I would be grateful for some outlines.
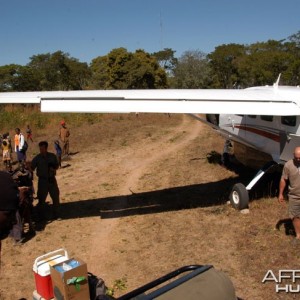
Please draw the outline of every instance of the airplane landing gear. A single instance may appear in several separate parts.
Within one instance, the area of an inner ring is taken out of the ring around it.
[[[249,195],[247,190],[245,186],[241,183],[238,183],[234,185],[230,194],[230,202],[233,207],[238,210],[240,210],[248,208],[249,202]]]
[[[230,194],[230,202],[233,207],[238,210],[242,210],[243,209],[248,208],[249,202],[249,192],[257,182],[261,179],[264,174],[274,167],[278,165],[276,162],[272,161],[267,163],[264,167],[259,170],[255,176],[247,186],[245,186],[241,183],[238,183],[234,185]]]

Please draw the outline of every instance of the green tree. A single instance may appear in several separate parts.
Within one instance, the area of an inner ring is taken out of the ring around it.
[[[145,89],[149,88],[151,89],[160,88],[164,88],[167,86],[166,82],[166,72],[161,68],[157,62],[156,58],[147,53],[143,50],[137,50],[133,55],[131,60],[126,64],[124,69],[127,71],[125,80],[129,83],[127,88],[132,89]]]
[[[20,66],[22,67],[18,68],[18,72],[17,76],[14,77],[13,86],[14,91],[32,91],[37,90],[37,86],[39,85],[39,79],[35,73],[30,67],[26,66]]]
[[[112,50],[108,55],[96,58],[91,62],[92,78],[92,88],[115,89],[131,89],[164,88],[167,86],[166,72],[159,65],[156,58],[143,50],[138,50],[133,53],[129,52],[124,48],[118,48]]]
[[[76,58],[70,58],[69,54],[65,53],[61,51],[57,51],[52,54],[48,53],[44,54],[35,55],[30,58],[31,60],[27,66],[31,69],[33,74],[35,78],[38,78],[38,85],[36,86],[36,90],[76,90],[83,89],[87,83],[91,76],[91,74],[87,64],[79,62]]]
[[[300,45],[300,31],[298,31],[298,32],[288,37],[288,41],[295,43],[296,47],[298,47],[299,49]]]
[[[100,56],[92,60],[90,67],[91,73],[91,78],[90,87],[94,89],[108,89],[109,75],[108,56]]]
[[[34,55],[29,59],[31,60],[28,65],[28,66],[32,71],[37,78],[38,78],[38,83],[36,87],[36,90],[50,90],[54,89],[54,86],[56,86],[56,81],[54,84],[54,79],[56,76],[55,72],[51,69],[50,68],[50,61],[51,55],[52,54],[48,53],[46,54],[42,54]]]
[[[195,88],[207,88],[209,82],[209,78],[210,68],[208,62],[207,55],[199,50],[194,50],[192,51],[188,51],[184,52],[182,56],[178,60],[176,68],[174,70],[174,77],[172,81],[172,87],[177,88],[186,88],[190,89]]]
[[[13,91],[14,89],[14,81],[15,79],[18,75],[19,70],[21,67],[20,65],[12,64],[8,65],[2,66],[0,68],[0,91],[2,92],[9,91]]]
[[[106,84],[106,88],[113,89],[126,89],[130,84],[130,82],[128,82],[128,72],[131,72],[130,71],[126,65],[132,60],[133,54],[129,52],[124,48],[116,48],[111,51],[108,55],[108,69],[107,67],[108,73],[108,81]]]
[[[30,91],[35,90],[35,88],[38,84],[38,80],[35,75],[29,67],[20,65],[10,64],[12,65],[7,65],[0,67],[0,91],[4,92],[5,91]]]
[[[211,86],[218,88],[231,88],[241,85],[239,73],[239,65],[240,61],[245,55],[245,50],[246,50],[244,45],[236,44],[229,44],[227,45],[222,45],[215,48],[215,51],[209,54],[208,57],[210,60],[211,71],[213,81]]]
[[[288,84],[293,85],[299,85],[300,83],[300,31],[297,32],[297,33],[287,38],[290,43],[286,43],[286,45],[290,45],[289,46],[288,52],[293,54],[294,60],[290,63],[287,71],[287,75],[289,78]]]
[[[69,85],[68,89],[77,90],[81,90],[86,89],[89,85],[91,79],[91,75],[92,73],[87,63],[83,62],[80,62],[76,59],[72,58],[67,60],[66,59],[66,64],[70,72],[69,73],[68,79]]]
[[[299,68],[299,61],[294,54],[295,44],[291,43],[284,43],[282,41],[268,40],[270,41],[252,44],[247,47],[247,54],[240,63],[239,70],[240,78],[242,78],[245,86],[272,85],[275,81],[281,72],[282,74],[282,78],[281,83],[290,84],[295,80],[295,74]]]
[[[163,50],[156,52],[152,53],[152,56],[155,56],[160,66],[165,69],[168,74],[172,76],[173,72],[177,65],[179,59],[175,58],[175,51],[170,48],[164,48]]]

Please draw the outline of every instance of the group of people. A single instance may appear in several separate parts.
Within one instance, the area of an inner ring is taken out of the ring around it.
[[[59,138],[63,144],[61,148],[59,140],[55,140],[54,145],[56,150],[56,154],[52,153],[48,151],[48,141],[40,141],[39,148],[40,153],[33,158],[31,162],[26,162],[26,154],[27,148],[25,139],[19,128],[15,128],[14,149],[17,154],[17,159],[19,163],[19,167],[16,171],[12,171],[12,156],[11,158],[12,149],[11,140],[8,133],[3,134],[2,141],[3,161],[6,166],[8,171],[0,171],[0,189],[1,193],[0,202],[0,229],[0,237],[5,235],[5,228],[8,228],[7,224],[13,219],[18,219],[18,214],[12,214],[12,211],[17,211],[20,206],[20,198],[23,203],[26,194],[34,192],[32,183],[33,173],[36,169],[36,174],[38,178],[37,196],[38,200],[37,208],[40,216],[43,217],[46,200],[49,193],[53,203],[53,218],[59,218],[59,190],[56,179],[56,170],[61,167],[61,159],[62,155],[69,155],[69,140],[70,132],[64,121],[60,122]],[[279,188],[279,195],[278,199],[281,204],[285,203],[284,192],[288,185],[289,211],[289,215],[293,223],[296,234],[295,240],[300,243],[300,147],[296,147],[294,151],[294,158],[285,163],[283,170]],[[31,129],[28,124],[26,132],[27,138],[33,142]],[[30,218],[27,218],[29,223],[30,231],[32,224]],[[24,177],[27,177],[27,183],[24,184]],[[29,214],[27,210],[25,214]]]
[[[61,159],[62,155],[69,155],[69,140],[70,132],[64,121],[61,121],[59,132],[59,138],[62,144],[62,148],[58,139],[54,141],[56,154],[48,151],[48,142],[44,141],[38,142],[39,152],[31,161],[27,160],[26,154],[28,146],[27,142],[29,141],[33,142],[32,131],[27,125],[27,141],[19,128],[15,129],[14,145],[12,145],[11,140],[8,133],[4,134],[2,138],[1,144],[3,155],[3,161],[5,165],[5,171],[0,171],[0,179],[1,183],[0,187],[1,195],[5,194],[4,198],[0,197],[0,221],[7,216],[7,211],[13,208],[10,206],[6,207],[8,201],[7,199],[17,195],[18,201],[17,207],[14,206],[14,216],[9,215],[9,219],[13,218],[14,222],[10,234],[16,242],[22,241],[23,227],[24,223],[28,224],[29,228],[28,232],[33,234],[34,230],[32,219],[34,187],[33,184],[33,174],[35,170],[38,180],[36,197],[37,195],[38,202],[35,208],[36,212],[37,220],[45,220],[50,217],[45,215],[47,212],[46,199],[49,193],[53,204],[52,219],[59,219],[59,204],[60,202],[58,185],[56,179],[56,172],[61,166]],[[14,171],[13,167],[13,157],[12,159],[13,148],[17,156],[18,167]],[[0,225],[0,236],[5,236],[6,232]],[[5,227],[7,229],[7,220]]]
[[[12,141],[10,136],[8,132],[3,134],[2,137],[0,134],[0,144],[2,151],[3,162],[6,170],[10,170],[12,167],[13,159],[12,155],[15,151],[17,160],[20,164],[26,161],[26,155],[28,148],[28,143],[29,139],[33,144],[33,138],[32,131],[29,124],[27,125],[26,132],[27,136],[26,140],[22,132],[21,132],[20,128],[16,128],[15,131],[14,141],[14,145],[12,145]],[[70,132],[66,125],[65,121],[61,121],[60,125],[61,125],[59,132],[59,139],[54,140],[54,146],[59,164],[61,167],[61,160],[63,155],[69,155],[69,140]],[[60,142],[61,140],[62,146],[61,148]]]
[[[26,141],[24,136],[21,132],[20,128],[16,128],[15,130],[14,143],[14,152],[16,153],[18,162],[21,163],[26,161],[26,154],[28,147],[27,141]],[[9,133],[7,132],[8,133],[4,133],[1,139],[1,145],[3,156],[3,162],[7,170],[11,169],[12,165],[12,159],[13,147],[11,139]],[[32,136],[32,131],[29,125],[27,125],[27,139],[30,139],[33,143]]]

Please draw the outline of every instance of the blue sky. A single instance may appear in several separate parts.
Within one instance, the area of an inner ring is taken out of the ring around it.
[[[125,47],[129,52],[140,48],[151,53],[166,48],[172,48],[178,57],[186,50],[200,50],[206,53],[212,52],[218,45],[233,43],[248,44],[271,39],[280,40],[300,31],[300,0],[202,0],[74,0],[0,0],[1,7],[0,30],[0,66],[13,63],[24,65],[28,63],[31,56],[60,50],[69,54],[80,61],[90,63],[92,59],[107,54],[114,48]]]

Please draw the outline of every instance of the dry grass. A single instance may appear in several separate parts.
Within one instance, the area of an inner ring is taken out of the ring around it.
[[[34,237],[21,246],[13,246],[10,240],[4,240],[2,252],[2,266],[0,284],[1,299],[31,299],[34,283],[32,272],[33,261],[37,256],[64,246],[71,256],[76,255],[87,262],[89,271],[103,277],[109,287],[117,280],[126,281],[127,290],[119,293],[124,293],[181,266],[189,264],[211,264],[227,273],[236,287],[237,295],[243,299],[292,299],[291,295],[275,294],[273,283],[261,284],[267,270],[272,269],[275,273],[280,269],[297,269],[299,264],[299,249],[290,244],[291,236],[286,235],[284,224],[277,230],[275,225],[286,217],[286,209],[278,205],[276,199],[269,197],[251,202],[249,214],[244,215],[227,205],[228,194],[234,182],[248,180],[251,174],[250,169],[240,177],[234,172],[227,170],[216,164],[210,164],[206,158],[211,151],[222,152],[223,140],[212,130],[185,116],[142,115],[137,118],[133,115],[102,115],[100,123],[73,128],[70,120],[72,159],[63,163],[65,167],[57,175],[61,191],[63,220],[46,224]],[[34,132],[36,141],[42,139],[55,140],[58,128],[51,127],[46,130]],[[36,152],[36,142],[31,148],[30,156]]]

